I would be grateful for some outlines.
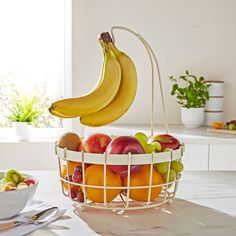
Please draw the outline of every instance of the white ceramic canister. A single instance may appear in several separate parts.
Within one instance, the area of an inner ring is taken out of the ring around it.
[[[224,105],[224,98],[222,97],[210,97],[205,107],[205,111],[223,111]]]
[[[215,97],[223,97],[224,95],[224,81],[210,80],[208,80],[204,82],[211,85],[209,88],[209,96],[212,97],[212,96]]]
[[[213,122],[224,122],[224,115],[223,111],[205,111],[204,125],[205,124],[207,126],[211,126]]]

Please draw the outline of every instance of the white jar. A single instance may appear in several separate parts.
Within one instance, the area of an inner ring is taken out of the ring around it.
[[[221,111],[221,112],[223,111],[224,99],[223,97],[210,97],[205,107],[205,111]]]
[[[210,80],[208,80],[204,82],[211,85],[209,88],[209,96],[212,97],[212,96],[215,97],[223,97],[224,95],[224,81]]]
[[[181,119],[183,124],[188,128],[197,128],[201,126],[204,122],[204,108],[188,108],[182,107],[181,110]]]
[[[213,122],[224,122],[224,115],[223,111],[205,111],[205,116],[204,125],[209,126],[211,126]]]

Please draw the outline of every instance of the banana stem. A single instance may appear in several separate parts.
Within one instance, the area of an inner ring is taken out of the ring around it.
[[[151,47],[143,37],[132,30],[128,28],[119,26],[113,26],[111,29],[112,40],[113,44],[115,41],[114,32],[112,32],[116,29],[124,30],[136,36],[142,43],[147,51],[151,65],[152,86],[151,89],[151,136],[153,136],[154,124],[154,78],[153,59],[154,59],[158,76],[159,85],[160,89],[162,106],[163,112],[163,116],[165,128],[166,133],[168,133],[168,124],[166,111],[165,106],[164,96],[163,91],[161,79],[161,75],[159,66],[156,55],[155,54]],[[108,35],[104,36],[107,37],[107,36]],[[108,33],[103,33],[106,34]]]

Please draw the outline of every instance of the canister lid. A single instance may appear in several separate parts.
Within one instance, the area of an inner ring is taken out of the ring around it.
[[[224,81],[218,80],[205,80],[205,83],[224,83]]]

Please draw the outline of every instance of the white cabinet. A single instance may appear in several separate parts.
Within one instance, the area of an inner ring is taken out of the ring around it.
[[[6,143],[0,142],[0,169],[3,170],[15,168],[21,170],[58,170],[58,163],[57,159],[55,155],[54,148],[55,142],[51,141],[46,142],[12,142]]]
[[[210,145],[209,154],[209,170],[236,170],[236,145],[234,144],[212,144]]]
[[[184,155],[182,161],[184,165],[184,169],[187,170],[208,170],[208,144],[185,144],[185,150]]]

